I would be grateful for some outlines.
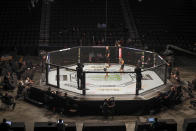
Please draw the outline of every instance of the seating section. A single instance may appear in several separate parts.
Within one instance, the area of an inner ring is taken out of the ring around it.
[[[0,1],[0,41],[1,53],[7,53],[8,51],[12,51],[17,48],[19,54],[34,54],[34,52],[38,43],[39,35],[40,18],[41,14],[41,3],[36,3],[38,4],[34,7],[31,6],[30,1],[26,0],[4,0]]]
[[[61,0],[51,2],[50,16],[49,43],[49,47],[59,47],[57,48],[71,47],[81,45],[114,45],[116,40],[121,40],[128,41],[128,29],[125,24],[123,12],[120,1],[104,0],[87,0],[83,1],[79,0],[69,0],[67,1]],[[129,3],[139,34],[141,40],[144,46],[147,46],[151,49],[161,50],[166,47],[167,44],[172,44],[192,51],[196,51],[196,8],[193,3],[193,1],[187,0],[181,0],[174,2],[167,0],[159,2],[155,0],[142,1],[134,0],[130,0]],[[27,0],[22,0],[18,1],[14,0],[4,0],[0,2],[0,34],[1,52],[2,54],[9,51],[18,51],[19,54],[35,54],[39,43],[42,1],[40,0],[34,4]],[[123,46],[129,46],[128,44]]]
[[[147,47],[159,50],[160,50],[166,47],[167,44],[171,44],[182,47],[182,48],[192,50],[195,45],[194,45],[196,41],[196,8],[192,6],[192,1],[188,0],[182,0],[176,1],[176,3],[168,0],[162,1],[158,1],[154,0],[144,1],[144,0],[140,2],[137,0],[131,0],[133,1],[129,1],[131,10],[134,17],[137,28],[139,32],[140,38],[141,39],[143,44],[149,46]]]
[[[62,0],[58,0],[51,4],[51,8],[50,39],[50,46],[65,47],[75,46],[80,45],[114,45],[115,40],[126,39],[127,35],[127,32],[125,28],[125,23],[123,17],[122,10],[120,5],[120,1],[107,0],[107,5],[105,0],[98,0],[100,1],[92,0],[87,0],[83,1],[79,0],[70,0],[66,1]],[[105,34],[107,38],[105,43]],[[107,12],[106,9],[106,4],[107,6]],[[106,27],[107,25],[107,31]]]

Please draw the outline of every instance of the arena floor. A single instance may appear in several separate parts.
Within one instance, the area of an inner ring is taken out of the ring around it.
[[[136,90],[136,78],[135,73],[108,73],[108,76],[104,73],[104,69],[107,65],[103,64],[105,63],[100,63],[96,64],[90,63],[92,64],[84,64],[84,71],[95,72],[99,72],[97,73],[86,73],[86,94],[89,95],[116,95],[131,94],[135,94]],[[60,72],[60,88],[63,89],[77,93],[82,94],[82,91],[77,89],[77,82],[76,71],[69,71],[63,68],[61,68],[59,72]],[[139,93],[142,93],[160,86],[164,84],[164,83],[157,74],[153,71],[145,71],[143,72],[142,73],[143,77],[142,82],[142,90],[139,91]],[[48,78],[49,84],[56,85],[57,85],[56,77],[57,71],[54,69],[50,69],[49,73],[48,74]],[[120,70],[120,65],[118,64],[111,64],[111,66],[107,68],[107,72],[119,72]],[[130,65],[125,65],[124,70],[126,72],[133,72],[135,67]],[[76,69],[76,65],[73,65],[68,67],[68,68],[72,69]]]

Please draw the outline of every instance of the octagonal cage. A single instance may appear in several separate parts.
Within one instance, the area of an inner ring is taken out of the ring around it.
[[[87,95],[115,95],[132,94],[136,94],[136,74],[134,70],[137,64],[142,68],[142,90],[139,91],[139,94],[161,86],[166,84],[167,68],[167,64],[164,59],[154,52],[141,50],[133,48],[125,47],[117,47],[109,46],[107,51],[106,46],[78,46],[80,47],[68,48],[64,49],[50,52],[48,52],[46,65],[46,84],[50,85],[73,92],[80,94]],[[84,66],[83,68],[85,80],[84,88],[86,89],[80,90],[78,89],[77,74],[76,68],[78,63],[82,63]],[[120,70],[121,66],[119,62],[121,58],[125,61],[124,70]],[[109,59],[106,58],[106,54],[108,53],[108,49],[110,53]]]

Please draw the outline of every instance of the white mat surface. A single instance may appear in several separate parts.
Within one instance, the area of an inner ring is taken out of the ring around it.
[[[105,77],[105,73],[86,73],[86,94],[89,95],[110,95],[135,94],[135,89],[136,83],[135,74],[125,73],[109,73],[107,78]],[[64,69],[60,69],[60,88],[70,91],[82,94],[82,91],[77,89],[77,85],[76,72],[74,71],[68,71]],[[154,71],[144,71],[146,72],[142,72],[143,78],[142,82],[142,86],[143,90],[140,90],[140,93],[144,92],[157,87],[164,84],[162,80],[159,77]],[[99,72],[100,71],[102,72],[106,65],[104,64],[85,64],[84,66],[84,70],[87,71],[95,71]],[[55,70],[50,70],[49,75],[49,83],[53,85],[57,85],[56,77],[57,71]],[[116,64],[112,64],[108,69],[108,71],[116,71],[118,72],[120,68],[120,65]],[[134,67],[126,64],[124,70],[127,71],[134,71]],[[76,66],[72,66],[68,68],[76,69]]]

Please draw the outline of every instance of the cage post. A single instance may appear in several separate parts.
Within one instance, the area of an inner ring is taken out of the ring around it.
[[[145,55],[145,52],[143,50],[141,58],[142,68],[143,69],[145,65],[145,57],[144,59]]]
[[[118,59],[119,61],[117,62],[120,62],[120,60],[122,57],[122,50],[124,50],[120,47],[119,46],[118,51],[119,54]]]
[[[60,84],[59,71],[59,66],[57,66],[57,88],[60,88]]]
[[[45,63],[46,67],[45,65],[46,75],[46,84],[48,84],[48,63]]]

